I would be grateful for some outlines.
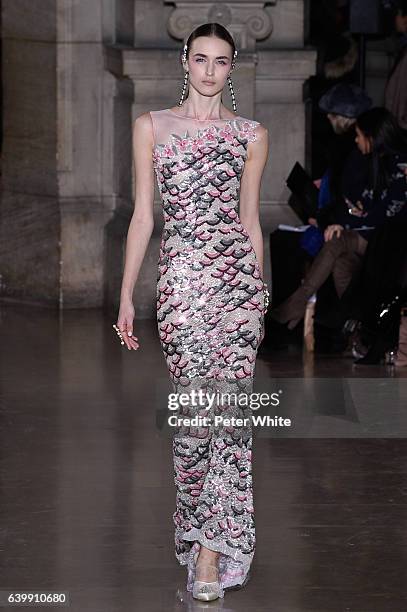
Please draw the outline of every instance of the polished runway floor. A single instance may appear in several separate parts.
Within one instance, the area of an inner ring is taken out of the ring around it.
[[[404,435],[407,371],[394,372],[383,366],[355,369],[350,360],[280,351],[257,360],[256,377],[261,387],[271,380],[292,398],[282,410],[292,410],[299,424],[298,435],[260,434],[254,440],[254,492],[257,544],[251,580],[243,590],[226,593],[225,599],[206,604],[195,602],[185,590],[186,570],[175,562],[172,517],[175,499],[170,438],[160,426],[159,401],[168,376],[154,321],[136,322],[135,332],[142,347],[134,353],[121,346],[112,328],[112,319],[98,310],[62,312],[2,304],[0,308],[0,416],[1,420],[0,593],[25,591],[67,593],[73,612],[148,612],[218,610],[238,612],[407,612],[407,443]],[[391,436],[380,437],[381,428],[391,428],[389,415],[398,422]],[[36,610],[59,609],[43,605]],[[302,392],[309,394],[303,403]]]

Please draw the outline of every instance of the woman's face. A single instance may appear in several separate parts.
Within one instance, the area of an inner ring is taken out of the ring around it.
[[[355,141],[361,153],[365,155],[371,153],[372,149],[372,143],[371,138],[369,138],[362,132],[358,126],[356,126],[356,136]]]
[[[189,73],[189,83],[202,95],[210,97],[222,91],[231,68],[232,58],[232,49],[228,42],[213,36],[202,36],[193,40],[189,52],[187,61]]]

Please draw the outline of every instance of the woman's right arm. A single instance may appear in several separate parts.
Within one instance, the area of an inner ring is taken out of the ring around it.
[[[117,324],[123,335],[123,339],[129,350],[139,348],[137,337],[133,337],[133,321],[135,312],[132,299],[134,287],[154,228],[153,206],[154,198],[154,172],[152,156],[154,141],[151,117],[150,113],[144,113],[134,121],[132,140],[135,177],[135,202],[133,214],[129,225],[126,242],[125,260],[120,299],[120,307]]]

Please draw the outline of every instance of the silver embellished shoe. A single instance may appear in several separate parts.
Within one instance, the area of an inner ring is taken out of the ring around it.
[[[203,601],[211,601],[219,598],[221,593],[221,587],[219,581],[208,582],[200,581],[195,579],[193,586],[193,598]],[[215,567],[219,575],[219,570],[218,565],[206,565],[206,567]],[[196,569],[197,573],[199,572],[198,566]]]

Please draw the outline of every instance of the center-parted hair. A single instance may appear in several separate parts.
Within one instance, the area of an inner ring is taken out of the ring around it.
[[[215,22],[213,23],[206,23],[199,26],[192,31],[183,47],[181,57],[181,63],[185,63],[188,58],[191,46],[194,40],[199,37],[215,37],[225,41],[231,46],[232,55],[231,62],[231,68],[235,68],[235,63],[237,52],[234,40],[229,31],[221,24]],[[229,74],[227,78],[229,88],[234,112],[237,113],[237,108],[235,95],[233,85],[230,74]],[[187,89],[188,79],[188,73],[186,70],[184,77],[184,83],[180,99],[177,105],[181,106],[184,102]]]
[[[211,37],[215,37],[225,41],[231,46],[232,50],[232,60],[235,53],[236,49],[235,43],[233,38],[229,31],[222,25],[216,22],[214,23],[206,23],[199,26],[192,31],[188,38],[186,42],[187,47],[186,56],[188,57],[189,52],[193,41],[197,38],[202,36]]]

